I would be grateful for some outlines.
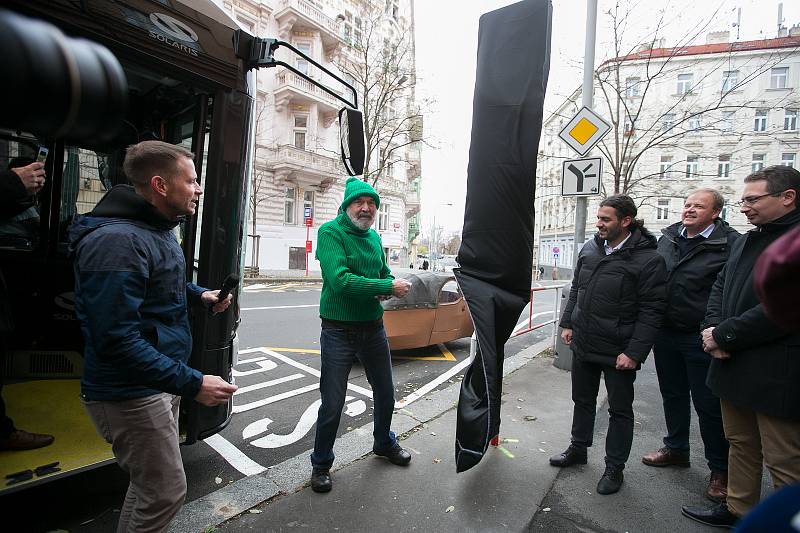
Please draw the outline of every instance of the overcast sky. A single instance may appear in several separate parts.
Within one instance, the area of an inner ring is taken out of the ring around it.
[[[428,235],[436,214],[436,224],[448,231],[460,230],[463,219],[477,44],[478,21],[481,14],[514,3],[510,0],[415,0],[416,48],[419,98],[431,98],[435,101],[428,109],[424,120],[425,135],[435,147],[423,149],[422,174],[422,233]],[[740,40],[776,37],[779,0],[633,0],[636,24],[628,29],[626,38],[632,45],[650,39],[660,10],[666,9],[668,16],[661,36],[666,37],[668,47],[686,34],[687,29],[710,22],[707,31],[731,30],[731,40],[736,38],[737,7],[742,9]],[[586,0],[553,0],[551,67],[545,107],[545,118],[581,83],[586,17]],[[596,65],[610,57],[610,35],[608,17],[603,14],[615,4],[610,0],[599,0]],[[784,25],[788,27],[800,22],[800,0],[783,0]],[[702,29],[703,36],[696,44],[704,44],[706,29]]]

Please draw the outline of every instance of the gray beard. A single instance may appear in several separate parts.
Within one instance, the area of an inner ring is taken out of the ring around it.
[[[373,223],[374,219],[360,219],[356,214],[355,216],[349,213],[348,212],[348,216],[353,224],[358,228],[363,231],[369,229]]]

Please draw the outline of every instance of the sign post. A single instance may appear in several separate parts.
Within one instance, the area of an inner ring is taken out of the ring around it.
[[[304,207],[304,224],[306,227],[307,232],[306,237],[306,262],[306,278],[309,274],[309,255],[312,250],[312,242],[310,239],[310,228],[313,224],[313,217],[312,219],[313,212],[311,207]]]

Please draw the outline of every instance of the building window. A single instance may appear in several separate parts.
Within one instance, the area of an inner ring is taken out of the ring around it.
[[[285,188],[285,198],[284,221],[285,224],[295,224],[295,206],[296,188]]]
[[[302,150],[306,150],[306,140],[308,115],[294,115],[294,147]]]
[[[297,70],[307,75],[309,74],[309,62],[305,59],[297,55],[296,61],[296,65]],[[298,50],[311,57],[312,48],[310,43],[296,42],[295,46]]]
[[[670,199],[660,199],[657,201],[656,220],[669,220],[669,209]]]
[[[686,159],[686,179],[693,179],[699,176],[699,156],[688,156]]]
[[[767,127],[767,123],[768,109],[757,109],[755,112],[754,127],[754,131],[758,132],[762,132],[766,131]]]
[[[722,179],[730,177],[730,155],[719,155],[718,166],[717,178],[722,178]]]
[[[782,89],[788,87],[788,75],[789,67],[776,67],[771,69],[770,78],[770,89]]]
[[[726,93],[732,91],[736,86],[738,82],[738,70],[732,71],[724,71],[722,78],[722,87],[721,92]]]
[[[378,227],[379,231],[383,231],[387,229],[389,224],[390,207],[388,203],[384,202],[381,202],[378,213]]]
[[[795,165],[795,160],[796,154],[794,153],[783,153],[782,156],[781,165],[792,167],[796,166]]]
[[[734,121],[735,111],[722,111],[722,117],[720,123],[720,131],[727,133],[732,132],[734,128]]]
[[[306,211],[310,209],[311,217],[313,220],[314,212],[314,191],[304,191],[303,198],[303,209],[304,219],[305,217]]]
[[[681,95],[689,93],[692,91],[693,74],[690,73],[686,74],[679,74],[677,84],[677,94]]]
[[[662,131],[667,132],[673,128],[675,124],[675,113],[668,113],[663,115],[662,120]]]
[[[639,92],[640,78],[636,77],[628,77],[625,82],[625,94],[627,98],[639,97]]]
[[[765,164],[766,154],[753,154],[751,168],[751,172],[756,172],[764,168]]]
[[[797,130],[798,109],[785,109],[784,126],[784,130],[791,131]]]
[[[673,156],[669,155],[661,155],[660,160],[660,174],[662,178],[668,178],[670,173],[672,172]]]
[[[688,130],[693,132],[697,132],[701,129],[702,125],[702,115],[699,114],[691,116],[688,120]]]

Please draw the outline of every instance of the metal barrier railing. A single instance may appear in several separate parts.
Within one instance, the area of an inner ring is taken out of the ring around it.
[[[557,325],[560,315],[560,305],[562,297],[562,292],[566,284],[557,284],[539,287],[534,287],[530,289],[530,301],[528,305],[529,312],[527,326],[513,331],[511,337],[518,336],[535,330],[551,324]],[[533,325],[534,313],[533,315],[534,295],[535,292],[549,291],[554,289],[555,295],[552,312],[552,319]],[[554,353],[556,349],[557,333],[557,327],[553,327],[552,343]]]

